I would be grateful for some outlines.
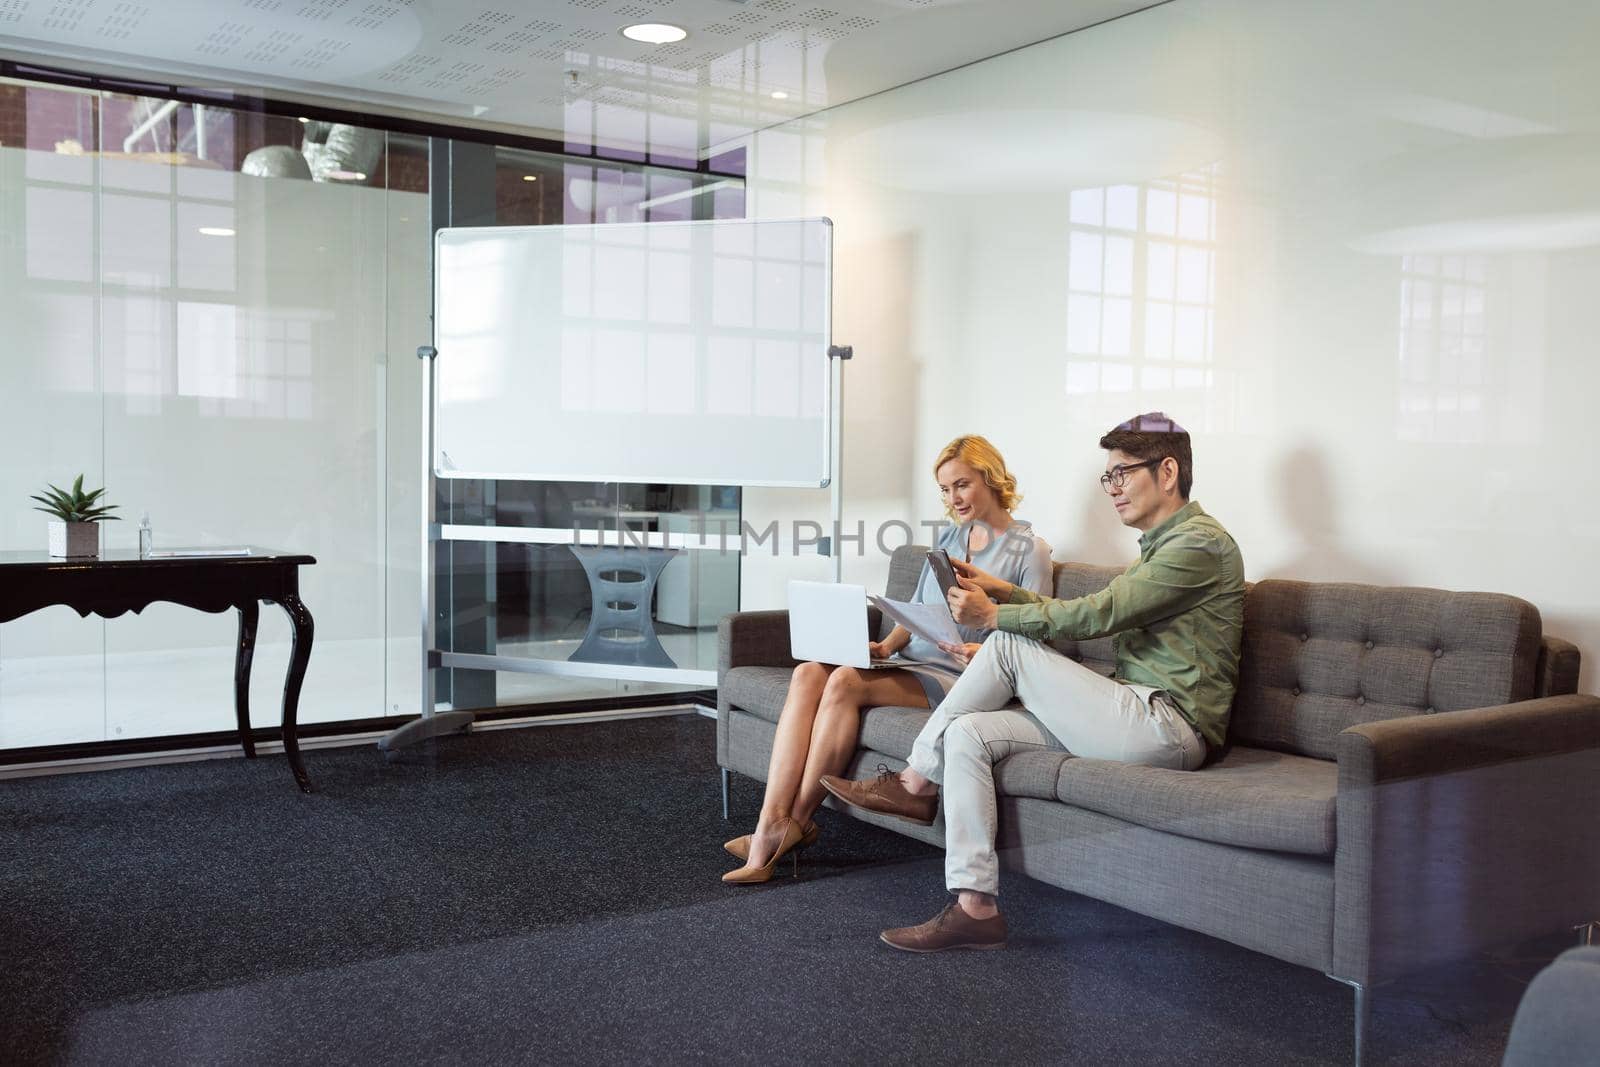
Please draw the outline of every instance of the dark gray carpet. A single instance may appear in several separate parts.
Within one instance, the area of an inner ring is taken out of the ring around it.
[[[801,877],[747,890],[722,887],[722,839],[746,828],[758,800],[757,784],[737,778],[735,827],[720,820],[712,722],[695,716],[486,733],[447,741],[391,766],[369,748],[311,752],[306,762],[323,793],[298,796],[281,758],[227,761],[0,783],[0,1045],[7,1063],[605,1062],[626,1058],[947,1062],[983,1057],[1026,1063],[1346,1063],[1350,1055],[1350,994],[1321,975],[1015,876],[1005,886],[1014,944],[1006,952],[905,956],[876,943],[880,927],[923,920],[944,902],[936,851],[825,810],[823,840],[801,865]],[[1374,1063],[1497,1063],[1520,989],[1560,944],[1516,958],[1477,961],[1382,990],[1375,1003]]]

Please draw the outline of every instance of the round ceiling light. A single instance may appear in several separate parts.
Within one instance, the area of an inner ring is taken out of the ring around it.
[[[773,100],[783,100],[787,99],[789,94],[787,92],[780,90],[774,90],[770,95]]]
[[[688,34],[683,28],[670,24],[646,23],[628,26],[621,30],[622,36],[635,41],[650,44],[667,44],[684,40]]]

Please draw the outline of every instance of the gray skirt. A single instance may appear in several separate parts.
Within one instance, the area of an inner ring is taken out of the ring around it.
[[[914,675],[923,688],[930,709],[937,709],[945,696],[960,676],[960,672],[949,666],[902,658],[896,654],[892,666]]]

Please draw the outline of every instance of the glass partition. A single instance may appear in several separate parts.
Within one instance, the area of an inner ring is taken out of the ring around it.
[[[423,365],[414,352],[431,337],[430,152],[453,142],[334,121],[0,78],[0,319],[10,328],[0,393],[7,456],[0,477],[0,550],[44,549],[47,522],[27,498],[52,483],[104,486],[120,520],[102,525],[103,548],[134,548],[141,515],[148,513],[157,548],[252,544],[316,556],[301,583],[317,632],[299,710],[302,724],[412,715],[420,711],[421,455]],[[0,750],[231,730],[236,618],[159,604],[109,621],[54,607],[0,626]],[[592,605],[579,558],[559,543],[456,545],[441,564],[442,647],[565,662],[587,633]],[[744,209],[738,179],[471,143],[472,158],[491,161],[482,223],[530,224],[700,218]],[[737,491],[715,486],[663,493],[649,486],[482,483],[458,489],[447,505],[479,522],[570,531],[575,512],[651,512],[656,530],[701,501],[737,511]],[[663,641],[688,670],[713,671],[716,615],[737,605],[738,558],[669,561],[647,606]],[[701,684],[460,670],[497,684],[445,684],[443,698],[476,708],[703,688]],[[255,726],[277,725],[290,628],[270,605],[261,614],[250,698]]]
[[[20,505],[47,483],[103,485],[121,520],[102,525],[104,548],[135,548],[140,517],[148,513],[157,548],[250,544],[314,555],[302,592],[316,620],[316,643],[300,707],[301,722],[371,718],[417,708],[416,671],[389,672],[385,663],[421,655],[413,614],[387,611],[394,585],[417,585],[415,541],[418,375],[408,350],[427,329],[427,263],[425,141],[375,130],[161,99],[9,81],[0,100],[8,136],[0,152],[0,207],[15,238],[0,249],[0,317],[14,328],[0,403],[10,454],[0,474],[5,549],[43,549],[46,518]],[[107,621],[56,608],[9,623],[0,632],[0,747],[15,748],[230,729],[236,619],[160,604]],[[281,611],[262,612],[252,690],[253,722],[267,727],[278,722],[289,632]]]

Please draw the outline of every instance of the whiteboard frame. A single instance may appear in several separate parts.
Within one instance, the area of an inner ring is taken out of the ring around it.
[[[836,381],[832,345],[833,264],[833,220],[826,216],[804,216],[772,219],[688,220],[625,224],[651,227],[672,227],[757,226],[769,223],[822,223],[828,235],[822,262],[826,280],[820,355],[827,368],[828,380],[823,389],[820,480],[753,480],[723,481],[707,477],[691,478],[654,474],[599,472],[591,474],[456,470],[440,468],[439,461],[446,453],[436,441],[440,388],[431,389],[429,418],[430,438],[428,465],[434,477],[442,479],[614,483],[672,485],[736,485],[743,487],[827,489],[834,481],[836,448],[839,435]],[[565,225],[444,227],[434,232],[434,264],[440,263],[440,243],[445,234],[532,231],[547,234],[553,231],[594,230],[619,223],[569,224]],[[438,339],[440,274],[436,268],[433,280],[433,333]],[[450,358],[447,350],[440,348],[434,361]]]

